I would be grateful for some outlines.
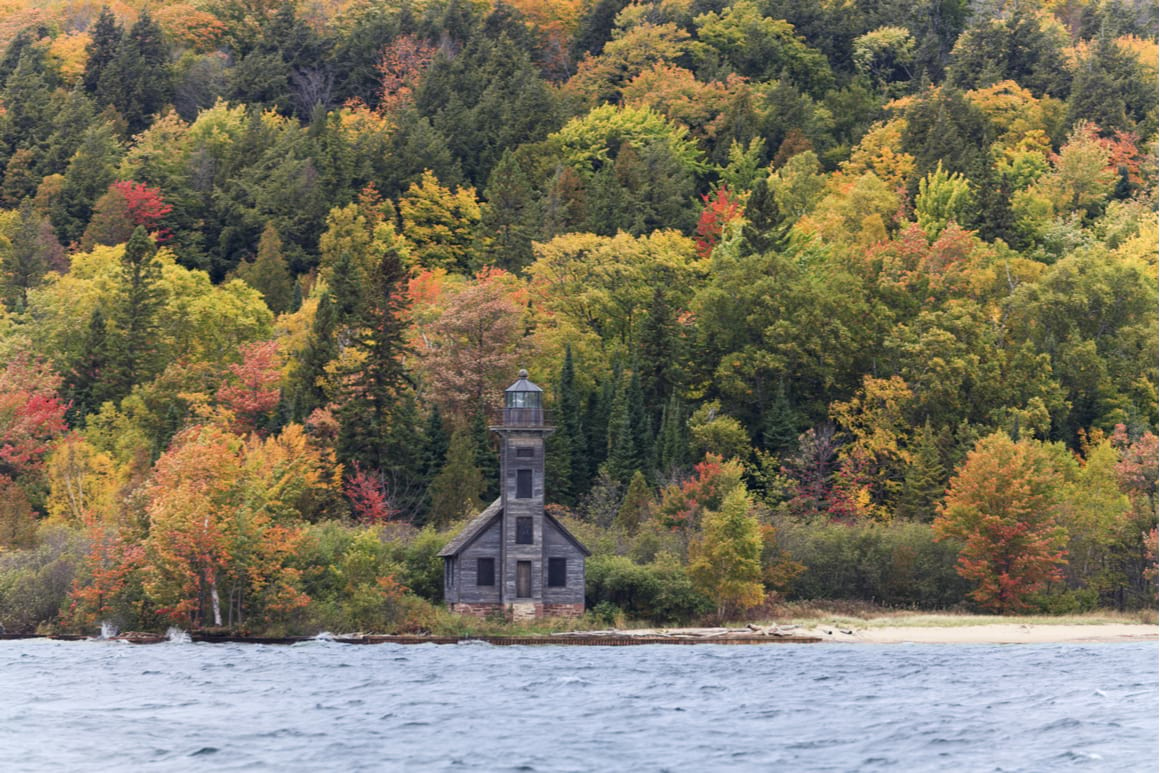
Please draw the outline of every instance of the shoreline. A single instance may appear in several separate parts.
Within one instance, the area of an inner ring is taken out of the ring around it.
[[[956,626],[909,626],[855,627],[817,626],[802,632],[807,635],[820,637],[824,641],[869,644],[931,643],[936,644],[1044,644],[1067,643],[1100,643],[1157,641],[1160,636],[1160,627],[1155,625],[1118,623],[1098,624],[1036,624],[1001,623],[995,624]]]

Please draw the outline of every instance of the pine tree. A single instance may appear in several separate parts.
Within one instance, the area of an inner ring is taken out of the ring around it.
[[[67,243],[79,240],[92,215],[94,204],[115,180],[116,168],[122,154],[122,150],[109,123],[102,123],[91,127],[86,131],[80,147],[70,160],[59,197],[54,203],[50,214],[52,222],[62,240]]]
[[[338,327],[337,307],[328,289],[319,298],[306,346],[299,360],[293,391],[295,407],[294,420],[304,420],[316,409],[326,404],[327,398],[322,382],[326,367],[338,354],[336,335]]]
[[[642,461],[639,455],[637,434],[630,404],[629,385],[622,375],[618,383],[609,411],[607,438],[608,455],[606,464],[608,472],[613,479],[621,483],[628,481],[634,472],[641,468]]]
[[[651,470],[647,469],[654,453],[654,429],[651,417],[646,410],[644,394],[641,385],[638,369],[634,369],[627,387],[627,395],[629,422],[629,430],[634,442],[634,455],[638,465],[636,469],[643,471],[651,477]]]
[[[760,175],[747,200],[744,213],[746,221],[742,229],[742,236],[748,249],[754,253],[761,253],[784,250],[786,245],[789,225],[779,207],[765,175]]]
[[[784,380],[780,380],[769,407],[765,411],[762,438],[764,448],[768,451],[776,453],[791,452],[796,449],[800,430],[801,418],[789,399]]]
[[[624,497],[617,511],[615,518],[615,524],[630,534],[635,534],[648,515],[653,499],[652,493],[643,473],[638,470],[633,474]]]
[[[164,291],[161,285],[161,267],[156,257],[156,246],[142,227],[138,227],[125,246],[121,264],[119,295],[114,308],[115,337],[112,343],[109,373],[109,399],[118,400],[128,394],[132,387],[152,377],[160,367],[158,346],[159,316],[164,300]]]
[[[944,494],[949,476],[942,460],[941,436],[932,429],[929,419],[916,435],[911,453],[911,460],[906,469],[897,507],[897,515],[908,520],[930,522],[934,517],[937,504]]]
[[[554,502],[573,506],[578,502],[580,493],[586,490],[588,481],[587,445],[582,426],[581,408],[575,380],[574,364],[571,345],[565,346],[565,354],[557,386],[556,401],[557,431],[548,439],[546,463],[546,470],[549,480],[548,488]]]
[[[669,478],[688,464],[688,438],[685,407],[677,395],[673,394],[665,405],[662,414],[659,434],[656,445],[656,466],[663,477]]]
[[[656,423],[666,402],[675,389],[678,378],[678,368],[676,364],[678,357],[679,331],[675,312],[663,287],[658,286],[653,289],[653,295],[647,314],[642,321],[639,336],[639,365],[638,369],[645,406],[652,406],[649,415],[651,420]]]
[[[115,16],[107,6],[102,6],[100,13],[91,33],[91,40],[86,49],[86,63],[82,81],[85,90],[91,94],[97,94],[102,74],[116,56],[123,37],[123,30],[116,20]]]
[[[255,260],[241,263],[236,272],[237,276],[251,286],[261,292],[268,307],[276,314],[288,311],[293,303],[294,283],[282,253],[282,243],[277,231],[272,223],[267,223],[260,240]]]
[[[365,301],[358,307],[338,307],[339,313],[348,315],[348,325],[343,333],[350,346],[363,355],[357,369],[342,374],[343,394],[340,399],[340,445],[346,458],[355,459],[370,467],[399,473],[403,457],[414,457],[417,450],[405,440],[404,429],[407,423],[399,413],[412,394],[412,386],[402,360],[411,351],[406,342],[406,310],[409,304],[406,292],[407,273],[401,256],[395,248],[389,248],[370,272]],[[343,263],[353,263],[347,251],[343,250]]]
[[[430,482],[446,463],[450,440],[449,435],[444,424],[442,413],[437,403],[432,405],[423,435],[424,446],[421,472],[425,481]]]
[[[134,24],[123,38],[112,60],[101,69],[96,90],[97,102],[113,105],[124,119],[130,134],[137,134],[147,127],[152,116],[159,112],[172,95],[172,78],[168,50],[164,43],[162,29],[144,9]]]
[[[478,467],[483,477],[484,482],[483,497],[489,503],[500,495],[499,460],[494,441],[486,420],[485,412],[481,409],[472,416],[469,431],[473,442],[475,463]]]
[[[108,392],[109,367],[111,358],[109,333],[104,315],[98,306],[91,314],[80,355],[73,363],[66,379],[66,386],[70,401],[69,420],[73,426],[83,423],[85,417],[97,411],[106,399],[110,399]]]
[[[482,504],[481,498],[486,488],[485,477],[475,462],[475,441],[469,432],[457,431],[451,437],[446,463],[432,482],[429,492],[431,505],[427,522],[442,528],[479,510]]]

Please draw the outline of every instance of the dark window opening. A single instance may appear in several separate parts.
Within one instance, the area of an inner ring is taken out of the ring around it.
[[[516,499],[528,499],[532,498],[532,469],[517,469]]]
[[[567,583],[567,559],[551,557],[548,563],[548,587],[566,587]]]
[[[528,447],[523,448],[516,448],[516,458],[532,458],[534,455],[534,449]]]
[[[477,558],[477,571],[476,584],[479,586],[495,586],[495,558]]]
[[[516,522],[516,544],[523,544],[528,545],[533,544],[533,526],[531,517],[517,517]]]

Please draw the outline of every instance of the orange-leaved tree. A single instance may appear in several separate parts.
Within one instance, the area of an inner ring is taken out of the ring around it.
[[[969,596],[983,607],[1003,614],[1027,609],[1029,597],[1061,577],[1061,566],[1066,563],[1067,532],[1058,522],[1060,499],[1064,481],[1049,447],[1032,440],[1015,441],[999,431],[979,441],[953,479],[933,525],[936,540],[954,538],[963,541],[957,568],[959,575],[977,584]]]
[[[178,434],[167,452],[158,461],[147,490],[150,530],[146,545],[145,591],[163,614],[185,625],[238,625],[254,618],[267,620],[302,607],[310,601],[300,590],[300,573],[291,563],[302,538],[302,515],[324,490],[335,485],[332,459],[310,444],[300,425],[291,424],[278,437],[242,439],[217,425],[197,425]]]

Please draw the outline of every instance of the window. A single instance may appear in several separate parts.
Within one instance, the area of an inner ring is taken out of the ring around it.
[[[477,586],[495,586],[495,558],[477,558],[477,573],[476,582]]]
[[[533,526],[531,517],[517,517],[516,522],[516,544],[521,544],[528,545],[533,544]]]
[[[516,458],[532,458],[534,455],[534,449],[529,447],[516,448]]]
[[[532,469],[517,469],[516,492],[516,499],[528,499],[532,498]]]
[[[566,587],[567,583],[567,558],[551,557],[548,563],[548,587]]]

